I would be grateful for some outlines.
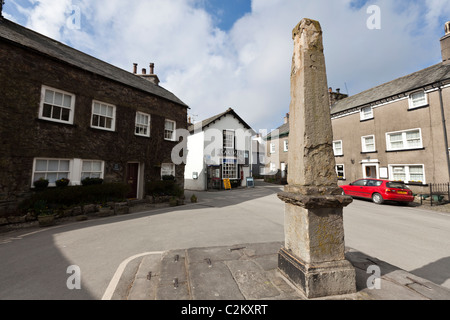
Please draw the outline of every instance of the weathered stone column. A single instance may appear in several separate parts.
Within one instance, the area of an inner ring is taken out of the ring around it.
[[[304,19],[293,29],[294,51],[291,79],[291,90],[289,150],[289,169],[288,186],[277,196],[285,202],[285,247],[279,252],[279,271],[303,292],[307,298],[313,298],[354,293],[356,289],[354,268],[345,258],[345,249],[343,219],[343,208],[352,202],[352,198],[342,195],[342,190],[338,187],[332,143],[333,136],[329,105],[327,78],[321,27],[318,21]]]

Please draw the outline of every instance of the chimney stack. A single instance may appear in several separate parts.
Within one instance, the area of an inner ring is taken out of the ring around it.
[[[445,35],[440,40],[441,44],[442,56],[442,60],[444,65],[450,64],[450,21],[445,24]]]
[[[0,19],[3,19],[3,13],[2,13],[4,2],[3,0],[0,0]]]
[[[134,65],[133,73],[138,76],[151,82],[156,85],[159,85],[160,81],[157,75],[154,74],[154,63],[150,63],[149,75],[148,73],[147,75],[147,70],[144,68],[142,68],[142,74],[138,75],[137,72],[138,64],[136,63],[132,64]]]
[[[339,88],[336,89],[336,92],[333,92],[333,90],[330,86],[329,91],[329,103],[330,107],[334,105],[337,101],[344,99],[348,97],[348,95],[346,94],[340,93],[341,89]]]

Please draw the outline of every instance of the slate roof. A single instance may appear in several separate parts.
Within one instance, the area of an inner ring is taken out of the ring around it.
[[[418,89],[434,85],[440,82],[447,82],[450,78],[450,65],[448,64],[439,63],[430,67],[381,85],[339,101],[334,104],[331,109],[331,116],[354,109],[360,108],[374,104],[378,104],[382,102],[382,100],[387,99],[385,102],[406,96]]]
[[[229,114],[233,116],[238,119],[239,122],[242,123],[245,128],[249,130],[253,130],[252,129],[232,108],[229,108],[228,110],[222,113],[202,121],[201,123],[194,124],[189,126],[188,129],[191,133],[195,130],[199,130],[199,129],[201,125],[201,130],[213,123],[219,120],[223,117]]]
[[[5,40],[9,42],[32,50],[74,66],[128,86],[135,88],[171,101],[184,107],[189,107],[173,94],[167,90],[148,81],[132,73],[116,67],[52,39],[0,17],[0,40]]]
[[[275,130],[270,133],[265,137],[264,136],[264,140],[268,140],[280,138],[286,136],[288,136],[290,131],[290,127],[289,122],[287,122]],[[275,133],[278,129],[278,135],[275,135]]]

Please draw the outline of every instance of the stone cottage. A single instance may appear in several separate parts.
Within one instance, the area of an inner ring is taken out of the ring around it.
[[[179,184],[184,185],[184,165],[175,166],[171,159],[171,151],[177,142],[176,129],[187,129],[187,114],[188,106],[172,93],[159,86],[159,80],[153,71],[154,65],[150,65],[150,75],[144,69],[142,74],[137,74],[137,64],[132,72],[125,71],[19,25],[4,18],[0,18],[0,131],[0,213],[14,209],[18,201],[33,189],[33,182],[42,178],[49,180],[52,187],[57,179],[68,178],[72,185],[79,185],[84,178],[101,178],[108,182],[128,183],[131,187],[129,198],[143,198],[145,183],[169,175],[175,176]]]

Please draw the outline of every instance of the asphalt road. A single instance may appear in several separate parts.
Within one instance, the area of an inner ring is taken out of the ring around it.
[[[200,202],[173,209],[169,208],[123,216],[112,217],[59,226],[49,229],[39,229],[0,234],[0,300],[15,299],[44,299],[48,300],[101,299],[113,276],[121,263],[132,256],[150,252],[200,247],[236,245],[246,243],[259,243],[284,241],[284,206],[275,194],[280,190],[278,186],[264,185],[254,189],[236,190],[225,192],[197,193]],[[345,210],[346,245],[397,266],[434,282],[450,288],[450,215],[415,208],[387,205],[378,206],[369,202],[357,200]],[[68,290],[67,281],[72,274],[67,272],[68,266],[77,265],[81,272],[81,290]]]

